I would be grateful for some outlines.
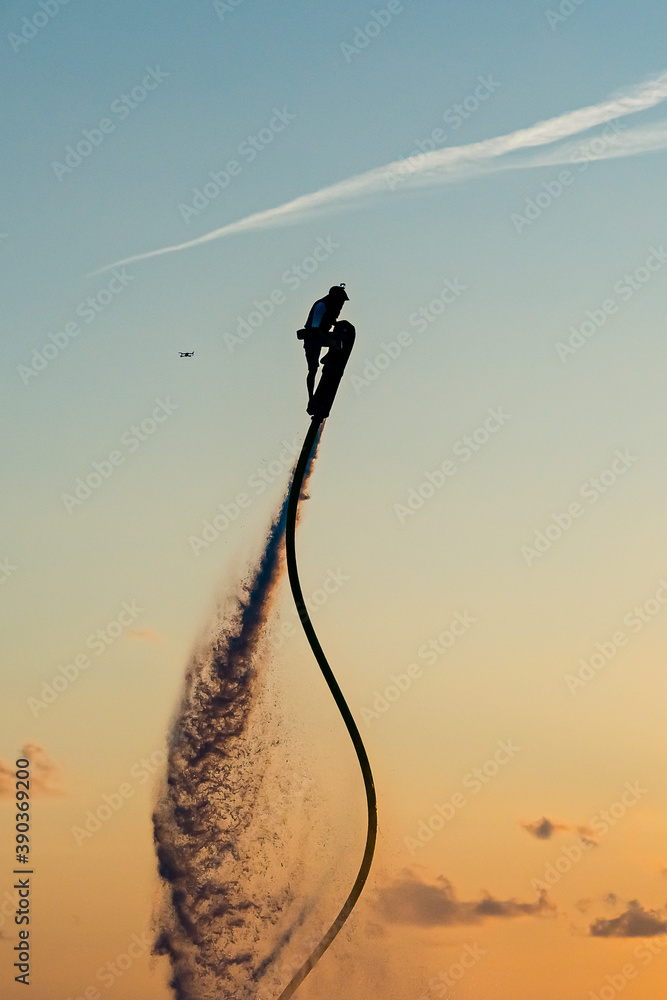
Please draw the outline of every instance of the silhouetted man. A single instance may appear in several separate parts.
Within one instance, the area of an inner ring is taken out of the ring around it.
[[[332,337],[332,343],[327,353],[322,360],[322,373],[316,389],[308,405],[307,412],[311,414],[314,419],[321,420],[328,417],[354,343],[356,334],[354,326],[346,321],[335,322]]]
[[[345,290],[345,285],[330,287],[328,294],[321,299],[316,301],[311,308],[305,326],[302,330],[297,331],[297,337],[303,340],[308,368],[306,381],[309,399],[309,408],[313,398],[315,381],[319,366],[320,353],[323,347],[330,346],[335,342],[330,334],[331,328],[338,318],[344,304],[349,298]]]

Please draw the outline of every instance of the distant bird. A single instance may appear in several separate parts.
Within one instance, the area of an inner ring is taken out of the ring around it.
[[[179,352],[179,355],[181,358],[186,357],[193,357],[195,353],[194,351],[190,352]]]

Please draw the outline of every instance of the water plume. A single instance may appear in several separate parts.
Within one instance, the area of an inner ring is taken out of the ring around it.
[[[172,972],[171,985],[177,1000],[242,1000],[269,995],[267,976],[275,982],[275,968],[296,930],[302,926],[311,909],[299,889],[299,857],[303,857],[303,842],[296,846],[288,833],[287,812],[275,804],[307,797],[303,777],[288,766],[280,736],[281,721],[263,682],[271,649],[268,625],[283,572],[287,501],[285,495],[255,567],[218,612],[217,619],[194,651],[187,669],[184,693],[170,731],[167,772],[153,816],[155,846],[164,893],[157,920],[154,954],[169,956]],[[304,491],[313,466],[314,456],[304,480]],[[306,825],[301,824],[300,837],[308,837]]]

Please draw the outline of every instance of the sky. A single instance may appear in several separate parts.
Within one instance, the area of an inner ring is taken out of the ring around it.
[[[6,0],[0,19],[4,197],[0,213],[5,361],[0,378],[4,424],[0,592],[3,659],[0,800],[0,969],[3,997],[22,996],[11,965],[19,927],[13,923],[14,763],[27,747],[33,761],[31,979],[33,1000],[171,998],[167,959],[148,955],[159,888],[150,823],[170,728],[192,649],[223,599],[257,558],[307,429],[304,356],[295,332],[330,285],[346,282],[356,343],[323,436],[297,540],[303,591],[320,600],[313,622],[365,739],[378,790],[380,836],[373,875],[351,924],[302,987],[301,996],[473,1000],[654,1000],[667,962],[667,882],[663,650],[667,635],[667,552],[663,538],[667,259],[664,178],[667,120],[662,6],[655,1],[419,1],[259,4],[254,0],[103,4],[97,0]],[[312,790],[318,847],[304,876],[304,896],[319,890],[317,920],[335,916],[364,850],[363,788],[351,749],[303,636],[296,630],[275,642],[266,675],[293,773]],[[120,796],[121,804],[89,837],[81,834],[87,816]],[[297,619],[283,582],[273,630]],[[279,818],[298,830],[302,809],[296,793]]]

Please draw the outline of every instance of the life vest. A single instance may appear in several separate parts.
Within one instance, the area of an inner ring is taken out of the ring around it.
[[[337,313],[333,311],[327,297],[316,301],[311,308],[304,328],[297,331],[297,338],[304,341],[309,335],[313,336],[317,334],[327,334],[330,330],[337,318]]]

